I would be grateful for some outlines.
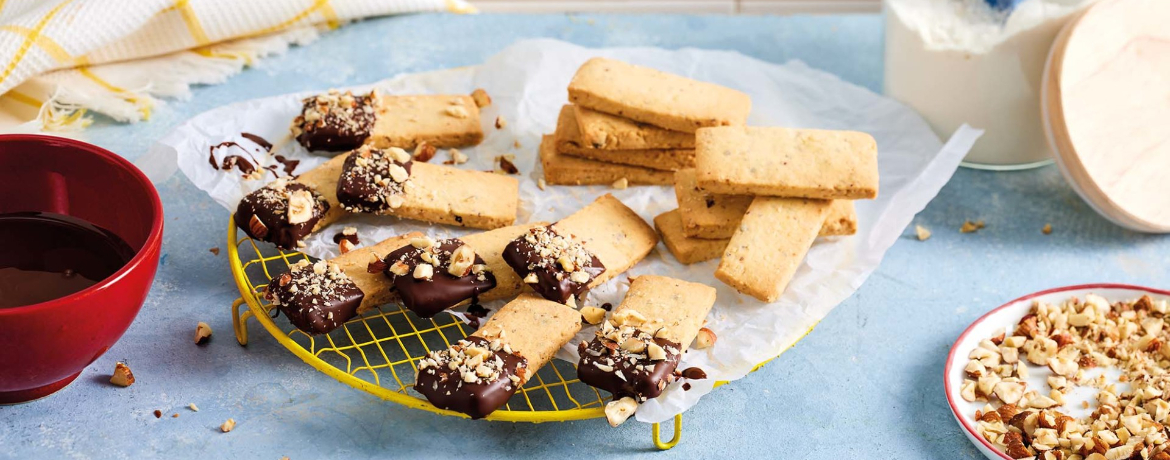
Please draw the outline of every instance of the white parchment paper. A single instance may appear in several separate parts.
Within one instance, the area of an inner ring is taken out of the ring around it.
[[[718,260],[686,266],[677,263],[662,244],[627,276],[653,273],[704,283],[718,288],[717,302],[707,324],[720,337],[714,348],[687,352],[679,369],[698,365],[710,378],[690,382],[691,389],[685,392],[677,381],[660,397],[643,404],[636,414],[641,422],[661,422],[691,407],[719,381],[740,379],[757,364],[775,356],[791,346],[863,283],[914,216],[938,193],[981,132],[964,126],[944,146],[915,112],[893,101],[795,61],[778,66],[731,52],[686,49],[675,51],[647,48],[589,49],[553,40],[519,41],[476,67],[397,76],[371,85],[391,94],[466,94],[478,87],[487,90],[495,102],[482,112],[486,141],[478,147],[464,150],[472,160],[459,168],[489,170],[494,156],[512,153],[521,175],[519,223],[535,220],[555,221],[574,212],[602,194],[612,193],[650,222],[657,215],[678,206],[671,187],[633,187],[621,191],[602,186],[537,188],[536,181],[541,175],[536,151],[542,134],[553,132],[559,108],[567,101],[566,87],[578,66],[592,56],[606,56],[736,88],[751,95],[754,107],[748,124],[851,130],[870,132],[878,142],[881,184],[878,200],[858,201],[859,231],[853,237],[819,238],[780,301],[769,305],[739,294],[713,277]],[[225,106],[196,116],[164,137],[140,164],[162,168],[175,162],[190,180],[230,211],[244,195],[271,180],[243,180],[238,172],[216,171],[207,163],[210,146],[234,140],[247,148],[251,146],[239,133],[252,132],[278,144],[276,153],[301,160],[297,174],[327,160],[286,139],[290,120],[298,113],[303,93],[253,100]],[[356,226],[364,244],[414,230],[441,236],[456,236],[476,231],[375,216],[352,216],[309,238],[305,252],[321,259],[337,255],[332,236],[344,226]],[[619,303],[629,283],[625,275],[591,292],[590,304]],[[576,363],[575,343],[591,336],[594,328],[588,328],[558,356]],[[493,128],[497,115],[508,121],[505,130]],[[216,158],[241,152],[222,148]],[[262,163],[272,164],[263,152],[254,153]],[[444,150],[432,162],[450,158]]]

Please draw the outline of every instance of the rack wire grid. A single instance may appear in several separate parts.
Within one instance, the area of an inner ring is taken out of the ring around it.
[[[254,318],[281,344],[312,367],[346,384],[392,402],[444,415],[468,418],[465,414],[435,407],[413,388],[418,363],[429,351],[442,350],[474,331],[454,315],[438,315],[433,318],[421,318],[398,304],[385,305],[357,316],[328,334],[311,336],[283,321],[278,324],[272,317],[273,306],[262,297],[267,284],[274,276],[288,271],[290,265],[308,257],[300,252],[279,250],[267,244],[263,247],[247,236],[239,237],[233,216],[227,231],[229,257],[232,273],[241,294],[232,307],[234,333],[241,346],[248,343],[247,321]],[[488,415],[485,420],[534,423],[604,418],[604,404],[609,395],[581,382],[573,365],[562,360],[554,359],[539,370],[502,408]],[[673,448],[681,439],[681,414],[674,418],[674,434],[671,440],[661,440],[659,424],[652,424],[652,437],[656,447],[663,450]]]

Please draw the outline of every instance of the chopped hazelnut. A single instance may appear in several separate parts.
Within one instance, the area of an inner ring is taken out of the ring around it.
[[[619,179],[612,184],[612,187],[619,190],[623,190],[628,188],[629,183],[627,178],[624,177]]]
[[[714,345],[717,340],[716,334],[711,330],[703,326],[698,333],[692,346],[694,349],[705,349]]]
[[[612,427],[616,427],[625,422],[628,418],[634,414],[637,409],[638,405],[635,399],[631,397],[624,397],[607,403],[604,411],[608,422]]]
[[[198,345],[204,345],[210,341],[212,334],[212,330],[208,324],[204,322],[198,322],[195,333],[195,343]]]
[[[482,108],[490,105],[492,101],[489,94],[481,88],[477,88],[470,94],[477,107]]]
[[[231,432],[234,428],[236,424],[233,418],[229,418],[220,426],[220,430],[224,433]]]
[[[599,324],[603,321],[606,314],[606,310],[593,306],[585,306],[580,311],[586,323],[593,325]]]
[[[917,239],[920,241],[925,241],[931,237],[932,235],[931,231],[924,227],[920,225],[916,225],[915,228]]]
[[[129,367],[122,362],[117,362],[115,366],[114,372],[110,380],[110,383],[121,387],[128,387],[135,383],[135,378]]]

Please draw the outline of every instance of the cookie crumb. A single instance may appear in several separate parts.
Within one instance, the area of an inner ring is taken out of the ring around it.
[[[220,426],[221,432],[226,433],[231,432],[234,428],[236,423],[233,418],[229,418]]]
[[[627,178],[624,177],[619,179],[612,184],[612,187],[619,190],[623,190],[627,188],[629,184]]]
[[[498,129],[503,129],[508,124],[502,115],[496,117],[495,123],[495,127]]]
[[[930,238],[932,234],[930,230],[920,225],[916,225],[915,230],[918,241],[925,241]]]
[[[490,96],[485,90],[481,88],[477,88],[470,94],[475,103],[477,107],[482,108],[490,105],[492,101]]]
[[[984,221],[980,220],[973,222],[968,220],[969,221],[965,221],[960,230],[961,233],[973,233],[985,227]]]
[[[1053,229],[1052,230],[1052,226],[1050,223],[1046,223],[1042,229],[1042,233],[1045,235],[1048,235],[1052,233]]]
[[[218,247],[212,247],[214,248],[210,248],[209,251],[210,252],[216,256],[218,256],[220,253],[220,248]]]

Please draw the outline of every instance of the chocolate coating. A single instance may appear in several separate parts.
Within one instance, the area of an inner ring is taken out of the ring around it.
[[[516,375],[519,368],[527,369],[527,360],[517,354],[500,351],[493,351],[492,355],[501,359],[504,364],[500,374],[496,379],[485,383],[478,382],[470,383],[464,382],[458,370],[451,370],[447,365],[449,361],[440,360],[437,366],[430,366],[419,371],[414,388],[421,393],[433,404],[437,407],[464,413],[475,419],[483,418],[505,404],[518,389],[518,385],[513,383],[509,376]],[[465,342],[479,344],[486,347],[488,342],[485,338],[470,336],[454,346],[459,346]]]
[[[482,293],[496,287],[496,279],[490,271],[482,271],[478,274],[470,272],[463,276],[457,277],[449,273],[452,252],[466,243],[458,239],[454,238],[436,242],[437,249],[432,252],[432,260],[437,260],[431,279],[415,279],[412,274],[416,266],[424,262],[421,257],[427,249],[417,248],[409,244],[392,252],[384,259],[388,265],[384,273],[393,281],[393,289],[397,291],[404,305],[420,317],[429,318],[468,299],[473,299]],[[407,275],[399,276],[391,272],[391,266],[399,261],[408,267]],[[476,254],[473,262],[477,265],[485,265],[483,259]]]
[[[319,151],[340,152],[352,150],[362,145],[369,136],[375,119],[377,98],[376,93],[354,96],[351,92],[339,93],[334,89],[325,94],[314,96],[304,99],[301,114],[294,119],[292,129],[297,141],[310,151]]]
[[[601,337],[595,337],[587,346],[579,349],[581,357],[577,368],[578,378],[584,383],[611,393],[617,398],[629,396],[639,401],[657,397],[673,379],[673,374],[680,360],[681,354],[668,352],[666,360],[652,361],[645,355],[632,355],[622,352],[613,342]],[[668,350],[680,350],[679,345],[666,339],[658,338],[654,342]],[[612,367],[612,371],[603,370],[599,365],[606,367]],[[636,358],[631,362],[630,357]]]
[[[304,184],[285,181],[281,179],[244,197],[238,204],[235,219],[237,226],[254,239],[271,242],[282,249],[296,249],[300,241],[311,233],[315,225],[329,209],[329,205],[310,187]],[[309,191],[315,200],[311,218],[304,222],[293,224],[288,223],[288,194],[298,191]],[[260,225],[254,225],[253,218],[254,216]]]
[[[582,248],[578,249],[587,256],[589,262],[577,269],[588,274],[588,279],[583,282],[572,281],[571,272],[564,270],[557,260],[560,255],[555,252],[542,256],[542,246],[548,246],[540,242],[540,238],[531,238],[545,232],[555,238],[562,238],[552,227],[536,227],[509,243],[502,253],[503,260],[524,280],[531,274],[535,274],[537,283],[526,283],[547,300],[564,303],[572,296],[580,298],[588,289],[590,282],[605,271],[605,267],[595,255]]]
[[[343,164],[337,187],[337,199],[345,209],[352,212],[374,213],[391,209],[390,197],[402,193],[406,185],[391,180],[390,165],[401,166],[409,175],[412,170],[413,161],[400,162],[394,161],[388,153],[382,150],[363,148],[350,155]]]
[[[290,272],[277,276],[270,281],[265,297],[278,307],[295,327],[311,335],[326,334],[337,328],[356,315],[357,309],[364,297],[364,293],[345,275],[338,270],[334,264],[333,270],[326,270],[322,273],[317,273],[312,265],[299,268],[295,265]],[[322,261],[317,264],[326,264]]]

